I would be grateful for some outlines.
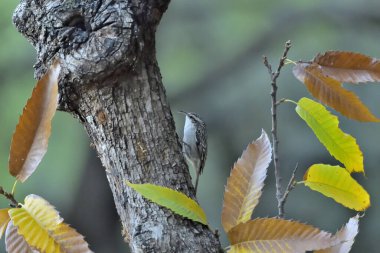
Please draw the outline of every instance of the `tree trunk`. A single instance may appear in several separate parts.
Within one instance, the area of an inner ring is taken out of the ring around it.
[[[28,38],[37,50],[37,62],[35,66],[35,75],[38,79],[46,70],[55,58],[60,59],[62,67],[59,85],[60,98],[59,109],[71,113],[81,121],[93,143],[106,170],[108,181],[113,193],[115,203],[123,228],[123,235],[133,252],[220,252],[220,244],[217,237],[207,227],[174,214],[170,211],[146,200],[126,186],[126,180],[136,183],[149,183],[166,186],[183,192],[194,199],[194,191],[188,169],[181,152],[181,146],[176,133],[173,118],[166,97],[155,55],[155,30],[170,0],[22,0],[14,14],[13,20],[19,31]]]

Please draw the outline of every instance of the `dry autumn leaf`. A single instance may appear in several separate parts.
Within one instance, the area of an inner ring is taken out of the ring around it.
[[[0,239],[1,239],[5,231],[10,220],[9,213],[8,215],[9,208],[5,208],[7,209],[1,209],[0,212]]]
[[[90,253],[93,252],[89,249],[88,244],[84,239],[84,237],[74,229],[72,228],[68,225],[64,223],[62,223],[53,231],[52,236],[57,243],[61,246],[62,251],[66,253]]]
[[[313,60],[313,62],[319,65],[321,70],[324,75],[332,78],[340,82],[354,83],[375,82],[380,81],[380,63],[379,59],[373,58],[359,53],[340,51],[328,51],[322,54],[318,54]]]
[[[234,166],[229,177],[225,191],[222,214],[222,223],[223,227],[226,232],[240,223],[243,223],[251,219],[252,213],[259,201],[266,176],[268,166],[271,161],[271,144],[265,131],[262,131],[261,136],[255,141],[248,145],[247,149],[243,153]]]
[[[277,218],[258,218],[260,219],[251,220],[245,223],[242,223],[233,228],[227,233],[232,246],[230,252],[256,252],[287,253],[299,253],[314,250],[323,249],[337,244],[336,239],[329,233],[318,229],[318,228],[295,221],[291,221]]]
[[[28,101],[24,109],[12,138],[9,160],[9,168],[10,174],[16,177],[19,181],[24,182],[35,170],[46,152],[51,131],[51,121],[56,111],[58,99],[58,78],[60,71],[60,66],[58,62],[55,62],[48,71],[37,84],[33,91],[31,98]]]
[[[352,119],[365,122],[376,122],[380,121],[377,117],[373,115],[370,111],[353,92],[345,89],[340,82],[322,73],[322,68],[315,63],[297,63],[293,69],[293,73],[295,77],[305,84],[311,95],[325,104],[333,108],[345,116]]]
[[[8,224],[5,235],[5,243],[6,249],[8,253],[38,253],[39,251],[32,249],[25,240],[22,235],[18,234],[17,227],[16,228],[11,220]]]
[[[345,226],[334,235],[340,243],[327,249],[317,251],[314,253],[349,253],[354,242],[355,238],[358,233],[359,225],[359,216],[357,215],[353,217],[352,217]]]

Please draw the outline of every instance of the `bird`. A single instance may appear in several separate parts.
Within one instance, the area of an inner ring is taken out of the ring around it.
[[[201,119],[199,115],[193,112],[179,111],[186,115],[183,136],[183,140],[182,151],[186,160],[195,170],[196,174],[195,189],[195,193],[197,192],[198,184],[200,175],[202,174],[207,156],[207,129],[205,122]]]

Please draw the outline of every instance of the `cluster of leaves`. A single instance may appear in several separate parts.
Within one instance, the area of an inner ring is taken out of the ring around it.
[[[369,195],[357,181],[351,177],[350,172],[364,172],[363,157],[361,152],[354,138],[350,135],[345,133],[339,129],[337,117],[332,115],[321,104],[306,98],[301,98],[297,104],[296,111],[300,116],[310,127],[321,142],[335,158],[345,165],[345,168],[323,164],[315,164],[310,167],[304,176],[304,181],[305,185],[333,199],[347,207],[358,211],[362,211],[368,208],[370,204],[370,199]]]
[[[366,122],[379,122],[380,120],[375,116],[369,110],[354,93],[342,87],[342,83],[350,83],[354,84],[380,81],[380,61],[376,59],[359,53],[335,51],[329,51],[323,54],[318,54],[311,62],[298,62],[293,69],[294,76],[305,84],[307,88],[312,95],[323,103],[333,108],[347,117],[356,120]]]
[[[359,216],[354,217],[339,231],[334,235],[309,225],[300,222],[276,218],[259,218],[251,220],[253,212],[259,201],[267,174],[267,169],[271,161],[272,152],[271,145],[266,133],[263,131],[262,135],[255,141],[250,144],[235,164],[232,170],[225,190],[222,214],[222,225],[231,243],[229,252],[303,252],[311,250],[321,253],[349,252],[358,231]],[[179,215],[201,223],[207,225],[205,214],[197,203],[183,194],[165,187],[149,184],[132,184],[127,181],[127,184],[148,199],[171,210]]]
[[[6,249],[8,253],[33,252],[52,252],[57,253],[61,252],[70,253],[92,253],[82,235],[65,223],[53,206],[41,197],[32,194],[27,196],[24,204],[18,204],[13,208],[0,209],[0,237],[5,233],[5,239]],[[20,117],[19,121],[12,139],[9,160],[9,170],[10,174],[16,177],[18,181],[24,182],[37,168],[47,150],[48,142],[51,131],[51,121],[56,111],[58,99],[58,78],[60,71],[60,66],[58,62],[54,62],[49,70],[37,84]]]
[[[297,221],[286,220],[281,218],[259,218],[251,220],[254,208],[258,204],[272,155],[271,144],[264,130],[261,137],[250,144],[235,164],[232,170],[225,190],[222,217],[222,225],[231,243],[228,252],[299,252],[312,251],[322,253],[342,253],[349,252],[358,232],[359,215],[352,217],[345,226],[334,235]],[[296,112],[307,124],[333,157],[342,163],[345,167],[322,164],[314,164],[305,172],[303,184],[331,198],[349,208],[359,211],[367,209],[370,205],[370,196],[358,182],[351,177],[351,173],[356,172],[364,173],[363,155],[354,138],[340,129],[338,118],[332,114],[321,104],[307,98],[301,98],[296,105]],[[316,56],[312,62],[297,62],[293,70],[294,75],[303,82],[314,97],[350,118],[361,121],[378,122],[378,120],[354,93],[343,88],[341,82],[359,83],[380,80],[380,64],[378,60],[357,53],[332,51]],[[149,184],[133,184],[127,181],[127,184],[145,197],[158,204],[168,208],[182,216],[206,225],[207,221],[204,213],[197,203],[183,194],[165,187]]]
[[[225,189],[224,200],[222,215],[222,225],[231,243],[230,252],[302,252],[314,250],[319,250],[316,252],[348,252],[352,245],[355,237],[358,231],[358,216],[353,217],[343,228],[334,235],[309,225],[304,224],[297,221],[292,221],[279,218],[259,218],[251,220],[254,209],[259,201],[266,176],[268,167],[271,160],[271,144],[264,130],[261,137],[249,145],[235,164],[232,170]],[[347,248],[347,251],[342,251],[343,248]]]
[[[28,195],[25,199],[25,203],[15,208],[0,209],[0,238],[5,233],[5,243],[7,252],[35,252],[52,252],[90,253],[88,246],[82,235],[68,225],[64,223],[58,212],[44,199],[36,195]]]
[[[367,209],[370,205],[370,196],[356,180],[351,177],[351,173],[364,173],[363,155],[354,137],[342,131],[339,127],[338,118],[330,113],[324,106],[310,99],[302,98],[297,104],[296,111],[312,130],[319,140],[326,148],[332,156],[342,163],[344,167],[321,164],[314,164],[309,168],[304,177],[304,183],[312,189],[320,192],[349,208],[359,211]],[[311,62],[298,62],[293,69],[293,73],[300,81],[304,83],[311,94],[323,103],[333,108],[347,117],[356,120],[366,122],[379,122],[380,120],[375,116],[369,110],[354,93],[342,87],[342,82],[352,83],[356,84],[360,83],[380,81],[380,61],[374,58],[360,54],[351,52],[330,51],[323,54],[318,54]]]

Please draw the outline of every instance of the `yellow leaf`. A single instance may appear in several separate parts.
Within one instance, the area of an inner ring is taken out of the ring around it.
[[[56,253],[62,252],[59,245],[50,235],[52,231],[54,231],[63,220],[55,209],[47,201],[36,195],[28,195],[25,199],[25,204],[20,208],[13,208],[9,210],[9,214],[14,224],[18,229],[18,233],[24,237],[28,245],[41,251]]]
[[[12,221],[10,221],[6,229],[5,240],[6,251],[9,253],[38,253],[39,251],[32,249],[25,240],[22,235],[18,234],[17,228],[14,226]]]
[[[380,81],[380,62],[378,59],[367,56],[359,53],[340,51],[328,51],[322,54],[318,54],[313,60],[313,62],[319,64],[324,75],[331,77],[341,82],[354,83],[373,82]]]
[[[9,210],[9,214],[14,225],[17,229],[19,235],[21,235],[29,246],[42,252],[51,253],[90,253],[87,242],[85,242],[83,236],[63,222],[63,220],[59,215],[55,208],[42,198],[36,195],[28,195],[25,199],[25,204],[20,208],[13,208]]]
[[[230,252],[246,252],[295,253],[321,249],[337,244],[331,234],[309,225],[304,224],[296,221],[292,221],[276,218],[258,218],[260,219],[251,220],[245,223],[241,223],[233,228],[227,233],[232,246]]]
[[[9,213],[14,224],[17,228],[20,235],[24,237],[25,241],[31,246],[41,251],[52,253],[58,253],[62,252],[59,246],[49,234],[49,230],[39,224],[37,220],[35,220],[31,214],[27,212],[24,208],[14,208],[9,210]]]
[[[255,142],[250,143],[242,155],[235,164],[232,170],[226,186],[225,190],[222,214],[222,224],[225,231],[227,232],[238,224],[250,220],[254,209],[259,201],[266,176],[268,166],[271,161],[271,144],[264,130],[261,135]]]
[[[339,122],[337,117],[333,115],[322,105],[312,100],[305,98],[301,98],[297,104],[296,111],[312,130],[322,144],[324,145],[331,155],[344,164],[346,168],[349,172],[364,172],[363,159],[362,153],[354,138],[350,135],[343,132],[339,127]]]
[[[328,197],[332,198],[337,202],[347,207],[358,211],[362,211],[366,209],[370,206],[370,197],[368,193],[364,189],[364,188],[353,179],[348,171],[343,168],[339,166],[334,166],[322,164],[313,164],[307,171],[304,176],[304,184],[309,187],[313,190],[317,191]]]
[[[317,251],[314,252],[317,253],[349,253],[354,242],[355,238],[358,233],[359,223],[359,216],[357,215],[353,217],[352,217],[346,225],[334,235],[340,242],[340,243],[336,245],[329,248]]]
[[[49,70],[37,84],[33,91],[31,98],[28,101],[19,120],[19,122],[13,135],[10,152],[9,161],[9,170],[12,175],[22,182],[26,180],[35,170],[42,159],[47,150],[48,142],[51,130],[51,121],[56,111],[58,99],[58,78],[60,70],[60,66],[58,62],[55,62]]]
[[[207,219],[205,214],[202,208],[192,199],[188,197],[182,193],[166,187],[150,184],[133,184],[127,181],[127,185],[133,189],[144,197],[155,203],[159,205],[167,208],[171,210],[175,213],[192,220],[207,225]]]
[[[8,215],[9,208],[5,208],[7,209],[0,209],[0,239],[1,239],[7,227],[8,223],[10,219],[9,214]]]
[[[20,208],[13,208],[9,210],[9,214],[14,225],[17,229],[18,233],[22,236],[30,247],[37,249],[42,252],[51,253],[88,253],[92,252],[88,247],[88,245],[81,234],[80,234],[68,225],[62,222],[63,220],[53,206],[48,202],[39,196],[31,194],[25,198],[25,204]]]
[[[59,215],[58,211],[48,202],[44,199],[36,195],[32,194],[30,194],[25,198],[25,202],[24,205],[22,205],[25,210],[44,227],[49,230],[53,230],[64,220]]]
[[[304,83],[311,94],[316,98],[325,104],[333,108],[345,116],[355,120],[367,122],[376,122],[380,121],[377,117],[373,115],[370,111],[353,92],[345,89],[340,82],[328,76],[325,76],[322,72],[322,68],[316,64],[298,63],[293,69],[293,73],[300,81]]]

